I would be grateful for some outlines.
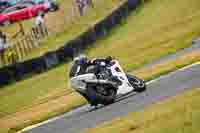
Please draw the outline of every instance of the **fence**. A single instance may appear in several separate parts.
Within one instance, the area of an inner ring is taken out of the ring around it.
[[[45,28],[41,26],[36,26],[38,27],[33,27],[29,33],[21,37],[20,39],[16,40],[10,44],[9,48],[5,49],[5,50],[2,54],[3,58],[1,58],[0,63],[1,61],[1,66],[3,66],[16,63],[18,61],[23,60],[23,58],[27,56],[33,49],[38,48],[39,44],[39,41],[44,38],[48,36],[48,30]]]
[[[73,58],[73,56],[80,52],[86,48],[92,45],[99,37],[103,36],[108,32],[106,31],[111,29],[116,25],[122,22],[125,17],[127,17],[129,12],[135,9],[139,5],[144,1],[141,0],[127,0],[127,1],[114,11],[108,16],[101,21],[96,24],[92,27],[91,27],[85,32],[76,38],[70,41],[65,43],[64,46],[54,51],[52,51],[48,52],[41,56],[30,60],[19,63],[19,62],[12,65],[9,65],[5,67],[0,69],[0,85],[4,85],[8,84],[14,80],[14,81],[23,79],[24,76],[28,74],[35,74],[39,73],[44,72],[56,66]],[[25,55],[17,55],[17,58],[22,58],[20,57]],[[25,47],[22,42],[21,47]],[[15,49],[19,49],[15,51],[17,51],[21,48],[19,47]],[[26,52],[22,50],[23,52],[21,53],[26,53]],[[28,52],[29,48],[27,48]]]

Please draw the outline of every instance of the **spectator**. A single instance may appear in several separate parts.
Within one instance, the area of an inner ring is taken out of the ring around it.
[[[84,2],[85,4],[84,0],[75,0],[75,2],[78,8],[80,15],[81,16],[85,15],[84,14],[85,9],[84,11],[85,6]]]
[[[39,15],[38,15],[35,22],[36,33],[38,34],[42,34],[42,36],[48,35],[48,32],[44,17],[45,17],[45,14],[43,13]]]
[[[7,63],[5,61],[5,49],[8,48],[9,45],[7,43],[7,38],[5,34],[1,31],[0,32],[0,57],[3,64]]]
[[[93,1],[91,0],[76,0],[75,2],[78,8],[80,15],[83,16],[87,7],[89,6],[93,8],[94,6]]]

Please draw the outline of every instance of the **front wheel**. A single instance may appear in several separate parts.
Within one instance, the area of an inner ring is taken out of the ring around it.
[[[146,90],[146,86],[144,81],[141,79],[135,76],[128,74],[126,75],[128,79],[130,84],[135,88],[134,91],[138,92],[142,92]]]

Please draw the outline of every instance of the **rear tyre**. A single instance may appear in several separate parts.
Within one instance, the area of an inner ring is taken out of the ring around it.
[[[134,91],[138,92],[142,92],[146,90],[146,86],[144,81],[141,79],[135,76],[128,74],[127,73],[127,77],[128,79],[130,84],[135,88]]]
[[[102,89],[95,86],[88,86],[86,91],[88,95],[90,98],[91,105],[93,105],[91,104],[96,105],[100,104],[107,105],[114,103],[114,102],[116,98],[116,93],[117,93],[116,89],[112,88],[113,87],[107,88],[105,88],[106,92],[100,92],[101,90],[99,89]]]
[[[57,11],[59,8],[57,4],[52,3],[50,9],[51,12]]]

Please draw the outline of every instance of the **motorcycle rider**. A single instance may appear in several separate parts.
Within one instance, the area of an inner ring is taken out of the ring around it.
[[[107,56],[106,58],[94,58],[90,60],[84,55],[80,55],[80,56],[75,58],[74,60],[74,64],[72,66],[70,73],[70,78],[83,74],[84,74],[87,68],[92,65],[96,65],[96,63],[102,61],[100,62],[105,62],[105,65],[110,63],[113,59],[111,56]],[[97,70],[98,72],[98,67]]]
[[[74,59],[74,63],[70,71],[70,80],[72,88],[73,88],[88,101],[91,106],[95,106],[95,107],[99,104],[107,105],[114,102],[116,97],[117,96],[121,96],[129,93],[134,91],[137,92],[141,92],[145,90],[145,85],[143,81],[134,76],[129,75],[131,74],[126,74],[121,67],[118,61],[113,59],[111,56],[109,56],[105,58],[94,58],[90,60],[89,60],[86,56],[82,55]]]

